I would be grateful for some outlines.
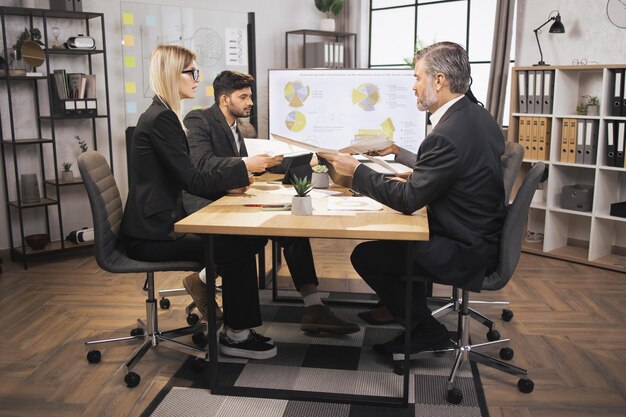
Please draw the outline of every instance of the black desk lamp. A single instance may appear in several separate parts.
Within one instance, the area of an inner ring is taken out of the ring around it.
[[[549,19],[544,23],[535,29],[534,31],[539,49],[540,55],[540,61],[533,66],[544,66],[548,65],[543,60],[543,55],[538,36],[540,29],[550,22],[554,21],[549,30],[549,33],[565,33],[565,28],[561,21],[560,11],[554,10],[550,12]],[[551,15],[556,11],[556,17]]]

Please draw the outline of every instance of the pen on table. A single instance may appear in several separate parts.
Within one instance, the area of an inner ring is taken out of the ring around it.
[[[348,190],[353,196],[358,197],[363,195],[357,191],[354,190],[350,188]]]
[[[264,205],[262,204],[244,204],[245,207],[261,207]]]

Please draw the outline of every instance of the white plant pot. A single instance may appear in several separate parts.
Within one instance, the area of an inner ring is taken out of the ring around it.
[[[331,18],[325,18],[327,19],[322,19],[320,22],[320,30],[323,31],[327,31],[331,32],[335,31],[335,20]]]
[[[313,188],[323,189],[324,188],[328,188],[329,186],[329,175],[326,173],[319,173],[313,172],[311,181]]]
[[[65,171],[61,173],[61,181],[64,182],[72,182],[74,178],[73,172],[71,171]]]
[[[291,211],[292,215],[300,215],[298,216],[312,215],[313,210],[312,203],[312,198],[309,196],[302,197],[294,196],[292,199],[292,206]]]
[[[599,114],[599,106],[595,105],[588,105],[587,108],[587,115],[590,116],[598,116]]]
[[[532,200],[532,202],[539,203],[541,203],[545,201],[545,196],[544,191],[546,191],[542,188],[543,189],[537,189],[534,194]]]

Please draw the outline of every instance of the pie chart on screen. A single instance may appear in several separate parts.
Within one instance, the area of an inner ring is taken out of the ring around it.
[[[305,100],[308,98],[310,91],[309,87],[299,80],[295,80],[287,83],[284,89],[284,95],[285,99],[289,102],[289,107],[299,107],[303,106]]]
[[[304,114],[298,111],[291,111],[287,116],[285,120],[285,124],[290,131],[297,132],[301,131],[306,125],[306,118]]]
[[[356,105],[362,109],[366,111],[373,111],[380,98],[379,88],[375,85],[370,83],[364,83],[357,88],[352,90],[352,102]]]

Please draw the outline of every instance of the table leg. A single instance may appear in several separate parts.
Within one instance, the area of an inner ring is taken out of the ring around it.
[[[406,278],[406,295],[405,304],[406,308],[405,317],[405,343],[404,350],[403,373],[403,389],[402,400],[404,405],[408,404],[409,383],[410,375],[410,347],[412,328],[413,325],[412,320],[412,299],[413,251],[413,242],[408,241],[407,246],[406,269],[405,268]]]
[[[207,355],[209,362],[209,386],[211,390],[216,386],[218,379],[218,372],[219,366],[217,358],[216,321],[215,286],[215,277],[216,275],[214,259],[214,235],[204,235],[206,279],[208,295],[208,314]]]

